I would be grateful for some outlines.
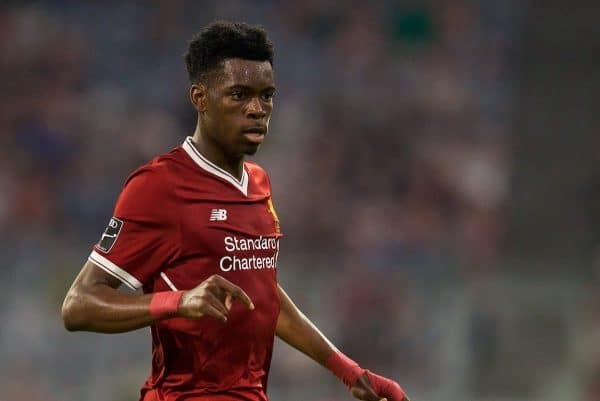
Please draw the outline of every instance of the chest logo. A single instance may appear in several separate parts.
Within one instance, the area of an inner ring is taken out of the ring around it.
[[[276,212],[271,198],[269,198],[267,207],[269,212],[272,216],[274,220],[275,226],[275,230],[277,233],[281,233],[279,219]]]
[[[210,216],[209,221],[226,221],[227,219],[227,210],[225,209],[212,209],[211,212]]]

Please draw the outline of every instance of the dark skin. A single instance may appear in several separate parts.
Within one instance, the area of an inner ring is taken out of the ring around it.
[[[226,59],[218,70],[210,74],[206,82],[191,85],[189,93],[190,99],[198,114],[198,121],[193,141],[197,149],[212,162],[239,179],[242,175],[244,156],[255,154],[267,132],[270,117],[273,109],[274,79],[272,67],[268,61],[255,61],[239,59]],[[126,332],[151,325],[157,320],[150,313],[151,294],[129,294],[118,290],[121,282],[92,263],[87,261],[66,295],[62,309],[63,320],[67,329],[111,333]],[[243,290],[219,275],[214,275],[189,291],[185,291],[181,299],[177,316],[194,319],[207,315],[226,323],[228,313],[234,300],[241,302],[251,311],[254,307],[251,300]],[[281,306],[276,328],[276,335],[323,366],[336,348],[295,305],[283,289],[279,287]],[[386,400],[376,395],[365,374],[356,383],[351,390],[354,397],[367,401],[377,401]]]
[[[266,135],[270,118],[273,108],[273,96],[275,91],[273,71],[268,61],[253,61],[237,59],[231,59],[224,62],[222,70],[209,74],[209,84],[192,84],[189,93],[190,99],[198,113],[199,118],[193,140],[196,147],[205,157],[237,178],[241,178],[244,156],[256,154],[260,144],[249,140],[246,131],[255,131],[253,134]]]

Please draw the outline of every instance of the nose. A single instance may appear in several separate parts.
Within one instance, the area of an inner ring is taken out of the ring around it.
[[[257,97],[253,97],[249,102],[247,108],[247,113],[246,111],[247,116],[256,119],[264,118],[266,115],[266,111],[259,98]]]

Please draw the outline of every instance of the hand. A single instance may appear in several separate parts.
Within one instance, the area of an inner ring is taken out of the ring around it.
[[[354,397],[360,400],[367,401],[410,401],[400,386],[396,382],[373,373],[366,369],[365,372],[361,377],[360,376],[351,388],[351,392]]]
[[[178,310],[178,314],[183,317],[190,318],[198,318],[205,315],[213,317],[223,322],[226,322],[228,313],[232,306],[233,298],[235,298],[242,302],[248,309],[253,310],[254,305],[246,293],[239,287],[219,275],[213,275],[196,287],[183,293]]]

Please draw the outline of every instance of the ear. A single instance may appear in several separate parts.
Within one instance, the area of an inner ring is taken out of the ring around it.
[[[191,103],[193,104],[195,109],[200,113],[204,112],[206,109],[208,93],[207,87],[202,84],[198,83],[199,84],[192,84],[189,90],[189,94]]]

